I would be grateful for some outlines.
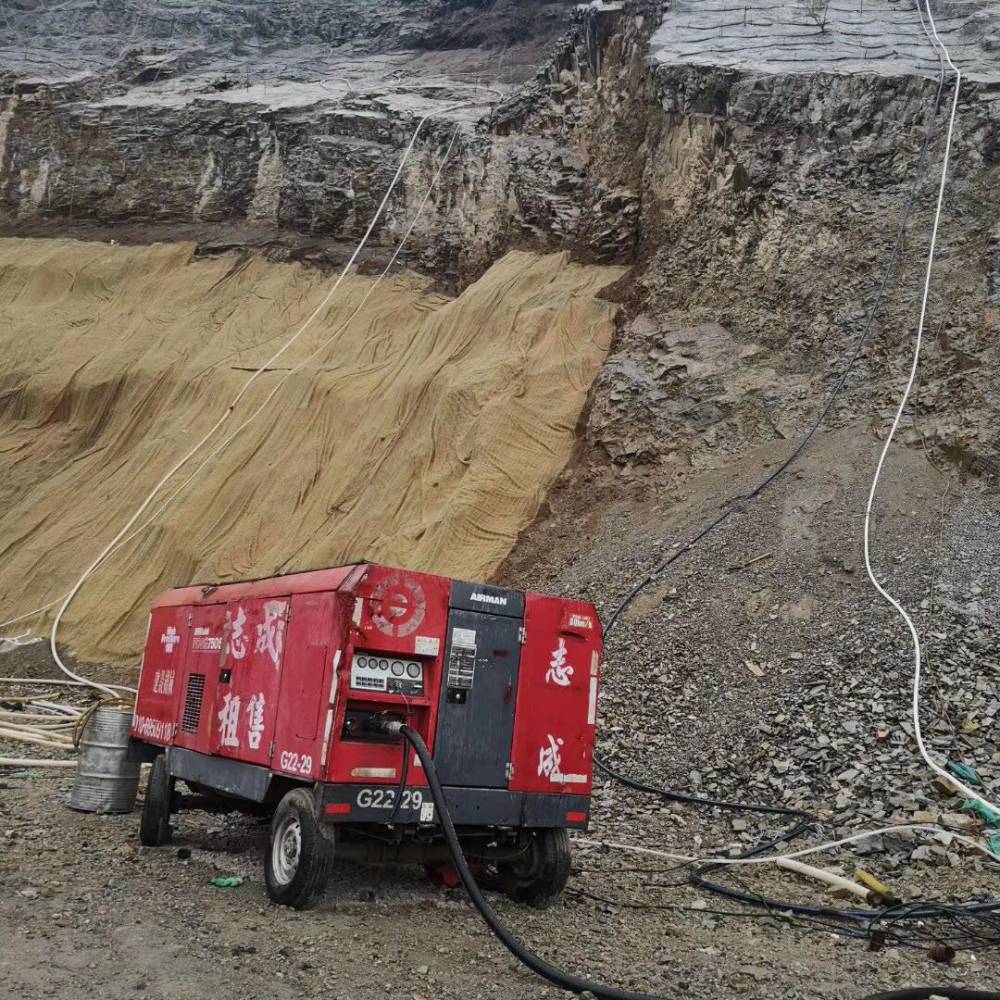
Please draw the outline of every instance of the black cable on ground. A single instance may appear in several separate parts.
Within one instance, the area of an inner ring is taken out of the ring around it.
[[[870,337],[900,255],[912,213],[922,184],[946,81],[945,67],[939,52],[940,73],[930,121],[923,140],[915,174],[908,193],[900,225],[875,298],[862,331],[847,363],[831,392],[823,409],[793,452],[770,474],[751,491],[733,503],[706,526],[647,574],[622,600],[609,617],[604,633],[606,639],[627,609],[639,595],[671,565],[700,542],[737,511],[742,511],[782,476],[803,453],[827,418]],[[594,765],[599,771],[626,787],[656,795],[662,799],[737,811],[790,816],[799,820],[798,824],[772,842],[756,848],[746,856],[753,856],[801,836],[816,820],[803,810],[708,798],[675,791],[628,778],[595,754]],[[757,905],[772,905],[771,901],[727,890],[721,893]],[[695,875],[695,884],[709,891],[718,892],[724,888]],[[783,903],[772,903],[777,909],[790,909]],[[831,913],[823,908],[816,908],[816,913]],[[832,911],[835,915],[847,914],[843,911]]]
[[[775,900],[759,895],[734,889],[705,879],[704,873],[725,866],[709,865],[695,873],[690,880],[695,886],[725,897],[752,905],[795,914],[834,917],[856,921],[874,922],[894,915],[891,909],[876,910],[866,909],[844,909],[791,903],[781,900]],[[964,904],[957,906],[941,906],[934,904],[923,904],[911,905],[905,914],[896,915],[896,920],[923,920],[950,916],[956,913],[967,915],[982,915],[1000,912],[1000,900],[987,902]]]
[[[1000,991],[985,991],[973,990],[949,986],[915,988],[869,995],[863,1000],[928,1000],[935,997],[942,997],[948,1000],[1000,1000]]]
[[[563,971],[528,950],[504,925],[483,895],[469,867],[448,810],[447,803],[429,751],[419,734],[404,724],[399,730],[413,748],[424,770],[442,829],[456,869],[468,895],[489,928],[500,941],[519,961],[538,975],[555,985],[576,994],[589,992],[605,1000],[665,1000],[654,995],[629,991],[596,983]]]

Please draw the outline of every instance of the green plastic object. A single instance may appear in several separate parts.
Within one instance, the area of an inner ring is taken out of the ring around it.
[[[979,801],[969,800],[965,800],[962,804],[962,808],[967,811],[971,812],[992,827],[1000,827],[1000,812]]]
[[[237,887],[243,884],[243,878],[238,876],[230,877],[218,877],[211,880],[210,885],[219,888],[230,888]]]
[[[993,854],[1000,855],[1000,830],[986,830],[986,835],[989,847],[989,848]]]
[[[973,766],[952,761],[949,761],[945,767],[954,774],[961,780],[970,784],[977,785],[981,785],[981,780],[976,770]]]

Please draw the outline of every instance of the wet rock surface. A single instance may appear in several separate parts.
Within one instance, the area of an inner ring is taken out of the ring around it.
[[[11,19],[24,44],[11,47],[0,80],[0,225],[7,234],[47,233],[54,226],[86,236],[138,240],[194,233],[207,247],[242,245],[323,262],[341,261],[368,226],[422,117],[431,115],[415,140],[415,151],[373,235],[372,249],[385,255],[403,234],[439,169],[434,192],[401,260],[447,281],[480,271],[512,245],[544,247],[592,246],[591,258],[616,256],[624,240],[613,225],[590,226],[587,208],[607,195],[589,183],[578,155],[539,135],[527,142],[490,135],[479,122],[543,62],[548,48],[569,25],[572,5],[562,2],[463,4],[436,2],[373,4],[328,1],[284,18],[284,4],[128,5],[107,11],[82,2]]]
[[[936,77],[941,62],[926,16],[917,4],[887,0],[853,3],[840,0],[747,0],[737,5],[721,0],[673,0],[651,44],[657,60],[668,64],[730,66],[781,73],[825,72],[894,75],[917,74]],[[947,47],[952,58],[973,80],[1000,82],[1000,71],[995,56],[1000,40],[994,0],[973,0],[960,4],[933,1],[930,6],[939,38]]]

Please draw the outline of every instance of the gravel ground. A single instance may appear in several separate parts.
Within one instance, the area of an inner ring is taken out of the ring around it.
[[[178,836],[169,847],[148,850],[137,845],[136,816],[99,817],[71,812],[63,805],[72,779],[50,775],[4,779],[0,823],[0,922],[8,945],[0,956],[0,979],[11,997],[260,998],[322,997],[361,1000],[380,998],[535,998],[564,996],[520,968],[487,931],[460,893],[430,884],[416,868],[367,869],[343,866],[320,907],[304,914],[270,905],[264,892],[261,859],[265,827],[250,819],[183,814]],[[664,996],[830,998],[859,997],[872,988],[927,982],[984,984],[998,968],[987,953],[946,968],[932,965],[923,953],[890,948],[875,954],[835,933],[806,931],[752,911],[736,918],[715,916],[712,911],[741,909],[689,888],[656,890],[646,884],[663,878],[608,854],[578,852],[571,888],[562,903],[540,914],[493,896],[503,918],[541,955],[576,971]],[[630,909],[593,900],[587,894],[651,904],[702,908],[687,912]],[[245,876],[242,887],[213,889],[208,880],[220,874]],[[752,879],[765,891],[788,891],[774,875]],[[179,859],[177,848],[189,847],[191,859]],[[644,832],[655,837],[655,821]]]
[[[876,602],[865,582],[858,542],[865,487],[876,442],[857,428],[820,437],[798,471],[682,560],[641,598],[608,643],[601,711],[601,751],[627,772],[691,791],[806,806],[820,815],[820,838],[929,813],[974,835],[980,827],[934,785],[906,730],[910,652],[899,624]],[[321,906],[302,915],[268,903],[260,865],[266,829],[250,817],[184,813],[174,843],[158,850],[138,846],[136,816],[96,817],[65,808],[71,775],[40,771],[0,774],[0,927],[11,944],[0,953],[0,977],[10,996],[407,998],[537,998],[563,995],[517,965],[488,932],[460,893],[428,882],[417,868],[373,869],[342,865]],[[885,947],[875,953],[837,928],[809,926],[693,888],[668,861],[605,850],[577,837],[570,887],[561,903],[542,913],[493,897],[502,916],[538,954],[579,974],[668,997],[860,998],[875,990],[932,984],[986,988],[1000,980],[1000,958],[987,948],[962,951],[950,966],[932,963],[924,948]],[[933,470],[919,452],[894,454],[879,508],[876,560],[909,607],[928,643],[925,725],[939,755],[973,765],[995,797],[1000,764],[995,742],[998,518],[995,498]],[[780,458],[775,447],[731,467],[666,484],[653,478],[609,482],[606,471],[582,457],[552,495],[548,512],[524,538],[502,574],[534,588],[587,594],[607,610],[652,563],[651,540],[667,549]],[[607,784],[597,788],[592,836],[685,853],[743,851],[780,827],[748,816],[667,804]],[[1000,896],[1000,870],[958,844],[894,834],[858,851],[825,856],[821,862],[849,874],[860,865],[882,876],[903,899],[957,900]],[[786,900],[843,906],[814,885],[768,866],[719,876],[731,886]],[[31,645],[0,657],[2,673],[45,670],[43,648]],[[208,881],[219,873],[245,876],[239,888],[216,889]]]

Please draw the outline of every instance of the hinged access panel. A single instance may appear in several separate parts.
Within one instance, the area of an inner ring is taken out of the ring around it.
[[[442,785],[505,788],[508,780],[507,770],[511,755],[516,694],[521,648],[519,638],[520,621],[516,618],[452,609],[449,618],[434,758]]]
[[[279,701],[271,750],[272,769],[313,780],[318,777],[325,763],[321,758],[323,745],[328,737],[326,730],[334,696],[332,676],[336,628],[339,624],[335,591],[325,593],[293,595],[290,608],[290,621],[284,653]]]

